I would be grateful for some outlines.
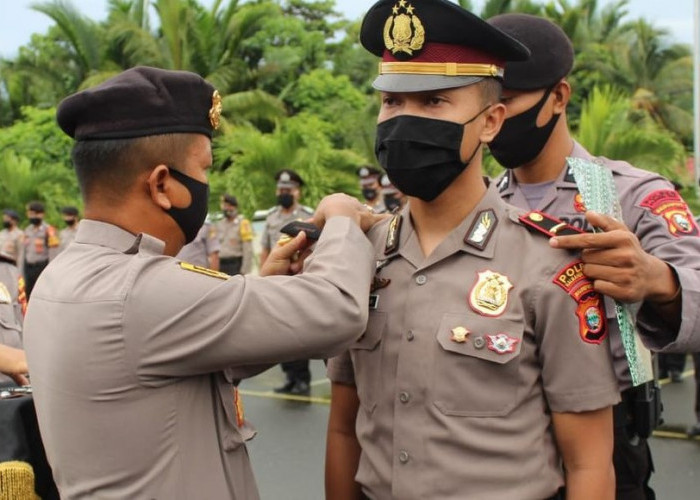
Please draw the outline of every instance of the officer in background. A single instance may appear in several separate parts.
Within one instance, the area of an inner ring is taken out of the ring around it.
[[[218,233],[215,225],[207,221],[205,221],[194,240],[184,246],[176,256],[176,258],[197,266],[217,271],[220,269],[220,245]]]
[[[359,178],[359,183],[363,198],[366,200],[366,204],[372,208],[375,213],[386,213],[387,209],[384,204],[381,194],[381,187],[380,180],[383,173],[378,169],[371,166],[364,166],[357,169],[357,174]]]
[[[16,256],[16,263],[21,276],[23,276],[24,250],[24,233],[19,227],[19,214],[15,211],[11,209],[5,209],[2,216],[3,226],[0,230],[0,250],[12,255]]]
[[[0,347],[5,346],[12,349],[5,349],[0,352],[0,359],[5,359],[5,367],[0,366],[0,372],[7,375],[0,375],[0,385],[14,382],[20,385],[26,385],[27,382],[23,375],[27,372],[26,365],[22,351],[22,327],[24,312],[26,308],[26,298],[24,288],[24,280],[17,270],[16,263],[17,255],[0,248]],[[17,366],[22,362],[24,366]]]
[[[54,227],[44,222],[45,207],[43,203],[35,201],[28,204],[26,213],[29,223],[24,232],[24,274],[28,299],[30,297],[34,286],[39,276],[50,261],[59,253],[60,245],[60,240]]]
[[[252,271],[253,261],[253,234],[250,221],[238,212],[238,202],[235,196],[228,194],[223,194],[221,202],[221,207],[224,217],[215,223],[220,243],[220,261],[221,271],[230,275],[243,274],[248,274]]]
[[[75,238],[77,232],[79,221],[79,212],[76,206],[66,206],[61,209],[61,213],[65,228],[61,230],[59,234],[60,244],[60,251],[64,250]]]
[[[376,273],[370,292],[370,315],[366,331],[344,354],[328,361],[332,397],[327,438],[326,495],[334,499],[563,499],[565,485],[567,498],[610,499],[614,490],[612,407],[620,398],[610,358],[603,300],[578,268],[576,252],[552,249],[537,223],[529,231],[528,217],[502,201],[494,183],[487,185],[482,172],[482,149],[499,131],[506,109],[499,99],[504,61],[525,59],[529,52],[520,43],[448,0],[382,0],[370,8],[361,25],[360,40],[363,46],[382,59],[374,88],[382,91],[375,149],[379,161],[396,187],[409,198],[408,206],[367,233],[375,248]]]
[[[304,233],[272,251],[260,275],[233,276],[193,266],[173,258],[185,243],[193,241],[207,215],[209,186],[206,173],[212,162],[211,137],[220,120],[221,98],[210,84],[194,73],[137,66],[63,100],[57,108],[57,124],[75,141],[72,156],[86,211],[75,240],[47,269],[37,285],[24,324],[24,343],[30,368],[39,428],[61,498],[185,498],[252,500],[259,498],[245,443],[255,433],[245,419],[235,383],[284,360],[334,355],[355,339],[366,323],[373,257],[364,232],[379,219],[349,195],[332,195],[322,200],[313,222],[324,231],[300,275],[301,262],[292,258],[310,247]]]
[[[282,235],[281,228],[288,223],[295,220],[306,220],[313,216],[313,212],[310,208],[300,204],[301,190],[304,184],[303,179],[292,169],[282,169],[275,174],[276,188],[276,193],[278,205],[271,210],[266,219],[261,240],[262,249],[260,258],[261,266],[265,263],[271,250],[277,243]],[[275,392],[296,395],[309,395],[311,376],[308,359],[284,362],[280,365],[287,379],[282,386],[275,388]]]
[[[380,185],[381,183],[381,194],[386,211],[390,213],[395,213],[406,204],[406,198],[391,182],[388,176],[385,173],[381,178]]]
[[[605,233],[557,237],[558,247],[582,251],[583,271],[595,284],[597,291],[625,302],[643,302],[637,318],[637,327],[650,347],[662,347],[676,339],[675,348],[686,348],[687,339],[694,335],[700,320],[700,241],[698,229],[685,203],[671,183],[657,174],[638,169],[625,162],[594,157],[571,137],[566,118],[566,109],[572,90],[566,79],[574,63],[574,50],[564,31],[548,20],[524,14],[504,14],[490,19],[489,23],[519,40],[531,50],[531,58],[523,62],[513,62],[506,65],[503,100],[507,108],[507,119],[490,147],[492,154],[507,170],[499,180],[499,191],[504,200],[523,209],[546,211],[575,227],[587,230],[598,226]],[[612,350],[622,401],[615,409],[615,461],[617,499],[651,499],[655,496],[648,483],[653,467],[646,439],[658,421],[658,393],[653,381],[633,388],[612,300],[607,305]],[[567,156],[601,163],[611,169],[620,201],[624,222],[586,211],[572,173],[567,166]]]

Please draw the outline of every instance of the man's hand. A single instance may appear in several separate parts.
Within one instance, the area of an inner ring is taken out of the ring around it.
[[[323,198],[316,209],[314,216],[310,222],[322,228],[327,220],[334,216],[345,216],[350,218],[356,222],[363,232],[367,232],[374,224],[391,215],[385,214],[374,214],[370,207],[365,206],[356,199],[350,196],[338,193],[327,196]]]
[[[604,231],[600,233],[587,233],[578,235],[553,237],[550,241],[550,245],[555,248],[581,250],[584,274],[592,280],[597,291],[620,301],[628,303],[643,301],[666,303],[678,297],[679,284],[674,272],[666,263],[644,251],[637,237],[621,222],[611,217],[589,211],[585,215],[591,225]]]
[[[0,372],[11,377],[19,386],[29,385],[29,381],[25,375],[28,371],[27,363],[25,353],[23,350],[10,347],[4,345],[0,345]]]
[[[283,245],[277,245],[270,252],[260,270],[260,276],[284,275],[294,275],[301,271],[303,266],[303,262],[310,252],[310,246],[314,243],[307,239],[305,232],[300,232],[297,236]]]

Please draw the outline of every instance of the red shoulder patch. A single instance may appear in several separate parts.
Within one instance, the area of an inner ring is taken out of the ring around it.
[[[689,209],[687,204],[680,195],[680,194],[673,190],[658,190],[652,192],[643,199],[640,206],[649,210],[655,215],[663,217],[667,222],[669,231],[672,235],[677,237],[684,236],[696,236],[700,235],[700,231]]]
[[[579,322],[579,334],[584,342],[594,344],[601,344],[607,336],[607,321],[603,297],[595,291],[591,280],[583,274],[583,262],[578,260],[571,263],[557,273],[553,281],[574,299],[578,305],[576,312]]]

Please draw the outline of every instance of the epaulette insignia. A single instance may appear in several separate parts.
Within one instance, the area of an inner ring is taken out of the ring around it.
[[[584,342],[594,344],[601,344],[607,335],[607,322],[603,297],[594,289],[592,281],[583,274],[583,262],[578,260],[571,263],[556,274],[553,281],[573,298],[578,304],[576,314],[579,320],[579,334]]]
[[[389,225],[389,230],[387,236],[384,254],[386,255],[390,254],[394,252],[398,249],[400,241],[400,235],[402,223],[402,215],[395,215],[392,219]]]
[[[469,245],[483,251],[486,247],[498,223],[498,219],[493,209],[489,209],[480,212],[476,217],[465,237],[464,242]]]
[[[12,300],[10,293],[6,286],[2,283],[0,283],[0,304],[10,304]]]
[[[574,170],[573,166],[569,165],[565,176],[564,181],[568,183],[576,183],[575,175],[574,174]]]
[[[655,215],[662,216],[667,222],[669,231],[674,237],[687,236],[697,236],[700,232],[689,210],[688,206],[681,196],[674,190],[660,190],[654,191],[645,197],[640,206],[649,210]]]
[[[194,265],[186,262],[179,262],[181,269],[193,272],[215,278],[226,280],[230,278],[228,274],[210,269],[199,266]]]
[[[510,173],[506,173],[503,177],[499,182],[497,186],[500,194],[507,190],[510,184]]]
[[[536,230],[550,237],[574,235],[584,233],[584,231],[568,224],[552,216],[542,212],[534,211],[519,217],[520,221],[527,226]]]

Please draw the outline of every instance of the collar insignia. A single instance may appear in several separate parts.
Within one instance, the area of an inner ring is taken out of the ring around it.
[[[389,230],[387,236],[384,254],[388,255],[394,252],[398,249],[402,222],[402,218],[401,215],[395,215],[391,221],[389,225]]]
[[[421,21],[415,13],[415,8],[404,0],[399,0],[392,9],[392,15],[387,18],[383,31],[385,47],[396,57],[400,55],[407,54],[409,58],[415,56],[414,52],[422,50],[425,40],[425,30]]]
[[[222,100],[219,93],[216,89],[212,96],[212,106],[209,112],[209,119],[212,126],[214,130],[218,129],[220,125],[220,118],[222,111]]]
[[[498,223],[498,219],[495,213],[491,208],[480,212],[476,217],[464,240],[465,243],[482,251],[485,249]]]

